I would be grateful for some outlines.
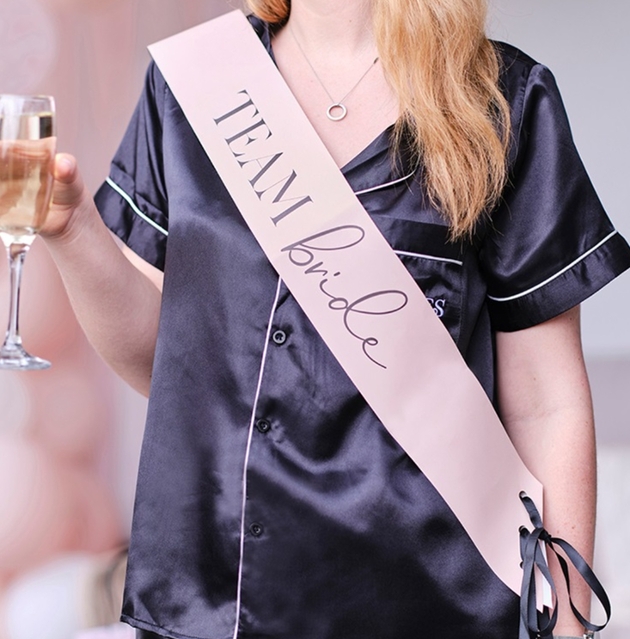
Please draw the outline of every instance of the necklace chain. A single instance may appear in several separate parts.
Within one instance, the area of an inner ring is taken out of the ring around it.
[[[359,79],[345,95],[338,101],[334,99],[319,76],[299,42],[289,23],[287,26],[290,33],[302,55],[318,81],[332,103],[328,108],[326,112],[327,117],[333,121],[339,121],[345,118],[348,112],[347,108],[343,103],[348,97],[358,86],[378,61],[380,57],[376,57]]]

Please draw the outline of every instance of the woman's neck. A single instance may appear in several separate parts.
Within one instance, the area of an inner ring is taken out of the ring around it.
[[[344,166],[396,120],[398,113],[398,102],[384,76],[382,68],[376,61],[377,53],[372,31],[371,0],[292,0],[291,14],[287,26],[277,31],[272,44],[278,68],[313,126],[339,166]],[[347,116],[340,119],[331,119],[331,110],[336,117],[343,111]]]
[[[292,0],[289,22],[290,28],[304,49],[313,53],[323,54],[327,52],[332,56],[351,59],[367,54],[371,55],[376,52],[372,31],[370,0]]]

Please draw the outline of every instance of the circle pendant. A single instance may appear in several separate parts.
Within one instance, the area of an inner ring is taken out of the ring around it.
[[[347,114],[347,108],[341,103],[335,103],[328,107],[326,114],[328,118],[333,121],[339,121],[345,118]]]

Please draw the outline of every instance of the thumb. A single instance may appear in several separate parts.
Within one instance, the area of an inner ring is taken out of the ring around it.
[[[55,158],[53,169],[54,182],[51,205],[45,222],[39,234],[47,238],[54,238],[67,237],[71,228],[77,228],[73,220],[82,219],[82,212],[87,210],[91,201],[91,197],[86,188],[77,166],[77,160],[70,154],[57,154]]]
[[[76,159],[70,154],[61,153],[56,155],[55,160],[53,173],[55,178],[55,184],[53,192],[53,204],[62,207],[76,207],[79,203],[84,194],[84,184],[78,168]]]

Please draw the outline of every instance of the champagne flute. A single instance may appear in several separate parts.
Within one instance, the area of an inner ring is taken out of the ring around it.
[[[50,204],[53,182],[53,165],[56,147],[54,105],[53,97],[46,96],[0,95],[0,238],[7,249],[10,271],[10,305],[8,326],[4,343],[0,349],[0,369],[19,370],[36,370],[49,368],[50,362],[31,355],[24,350],[18,327],[19,305],[22,270],[26,254],[45,220]]]

